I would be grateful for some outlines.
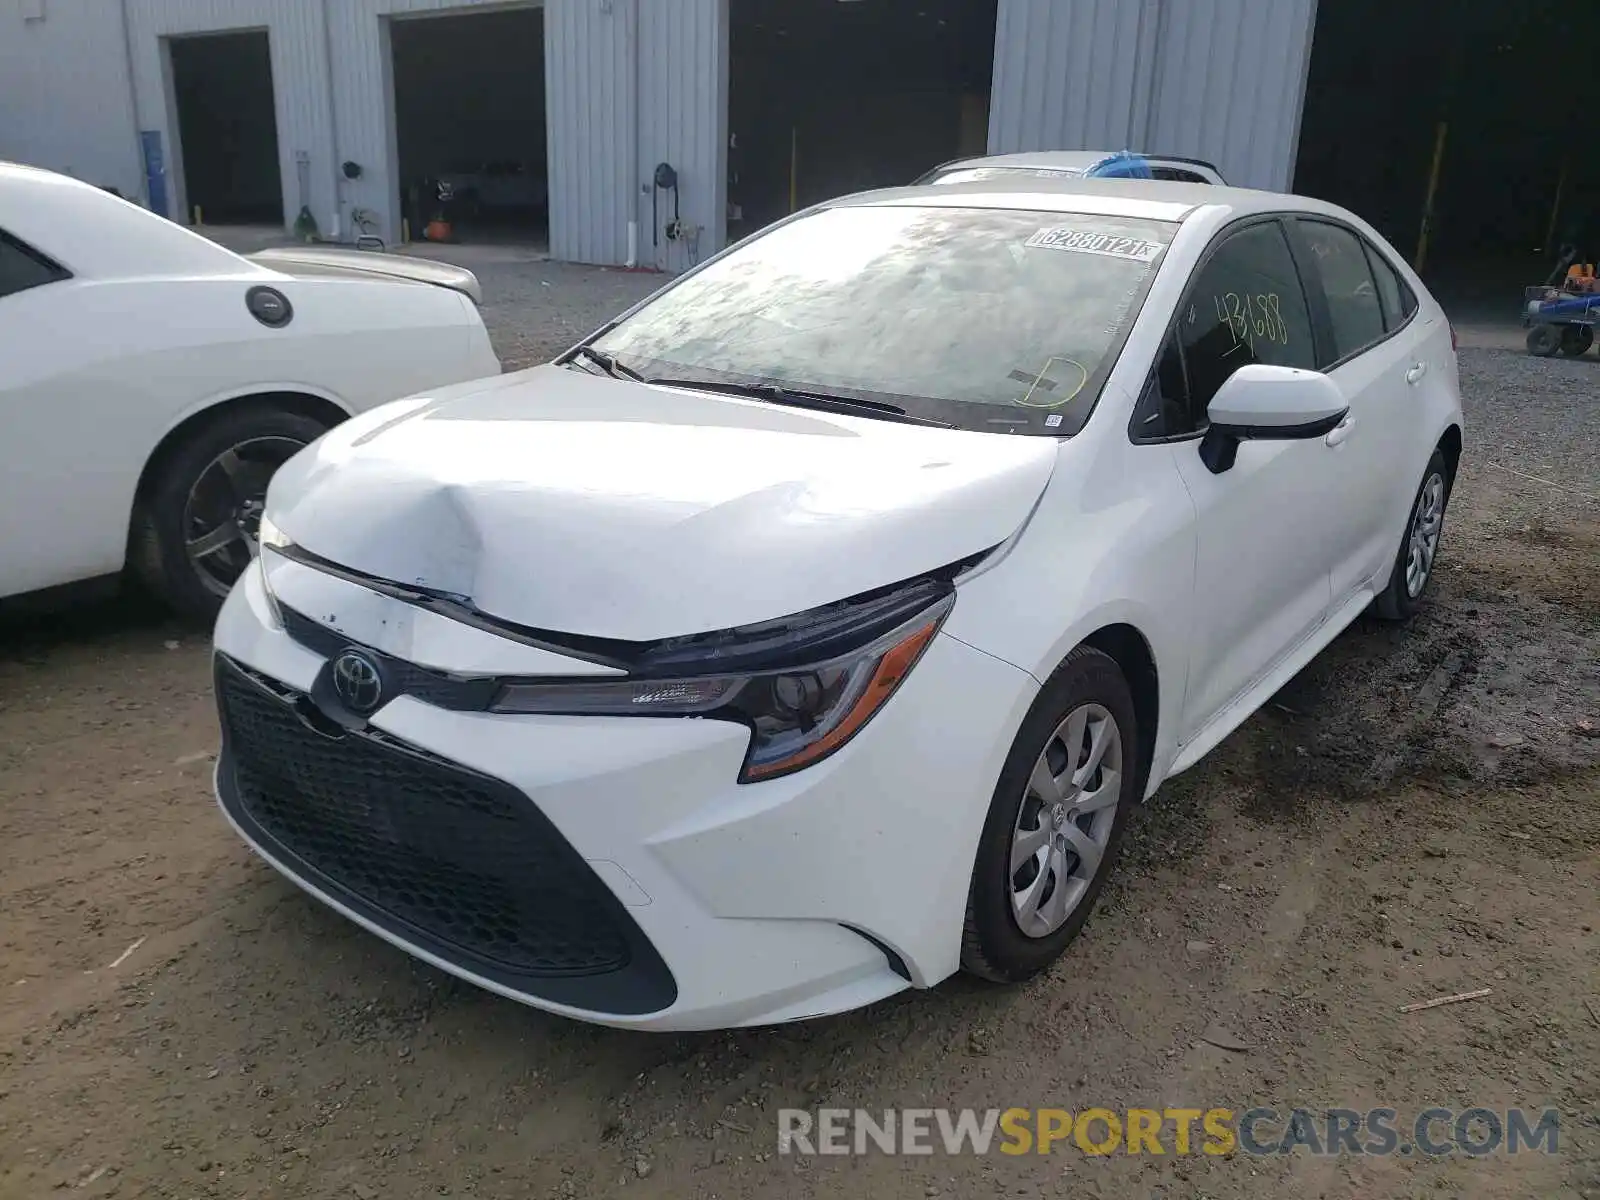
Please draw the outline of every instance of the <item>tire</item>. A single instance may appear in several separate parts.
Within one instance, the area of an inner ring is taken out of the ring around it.
[[[1591,327],[1579,325],[1574,325],[1563,328],[1560,345],[1560,352],[1567,357],[1580,357],[1593,346],[1594,334]]]
[[[282,408],[253,405],[226,409],[198,426],[179,442],[165,450],[146,476],[154,481],[138,503],[130,538],[130,562],[139,580],[162,601],[186,617],[201,621],[213,620],[232,582],[252,558],[266,486],[280,463],[327,431],[323,421]],[[214,535],[218,548],[191,558],[191,543],[198,552],[202,537]],[[232,534],[224,527],[230,513],[235,528]]]
[[[1529,353],[1538,357],[1550,357],[1557,353],[1562,344],[1562,334],[1559,327],[1547,324],[1534,325],[1529,331],[1526,338],[1526,345]]]
[[[1080,645],[1052,675],[1027,713],[1000,774],[976,852],[960,961],[966,972],[992,982],[1015,983],[1031,978],[1055,961],[1080,932],[1116,860],[1128,818],[1143,785],[1138,729],[1130,689],[1116,661],[1099,650]],[[1076,800],[1071,787],[1045,798],[1035,768],[1046,766],[1052,776],[1071,778],[1062,726],[1080,712],[1087,718],[1071,762],[1081,763],[1097,735],[1107,738],[1101,769],[1081,779]],[[1013,851],[1029,849],[1018,840],[1028,831],[1046,841],[1013,871]],[[1098,865],[1086,872],[1084,859],[1070,848],[1087,840],[1102,847]],[[1114,806],[1063,821],[1056,796],[1069,815],[1081,804],[1114,800]],[[1065,910],[1059,924],[1050,926],[1050,904],[1058,899]],[[1117,774],[1114,784],[1106,777],[1114,749]],[[1103,730],[1106,719],[1115,723],[1116,745]],[[1019,898],[1030,928],[1018,913]],[[1029,896],[1043,896],[1033,906],[1030,912]]]
[[[1442,538],[1444,518],[1451,490],[1450,472],[1442,452],[1436,449],[1430,459],[1407,516],[1405,529],[1387,585],[1374,601],[1373,609],[1380,618],[1390,621],[1407,621],[1417,612],[1432,576]],[[1411,570],[1416,541],[1431,520],[1431,549],[1422,565],[1420,582],[1413,585]],[[1432,518],[1427,518],[1427,510],[1436,502]]]

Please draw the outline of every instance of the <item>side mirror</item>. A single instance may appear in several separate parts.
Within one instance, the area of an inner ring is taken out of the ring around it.
[[[1239,444],[1245,440],[1300,440],[1322,437],[1339,425],[1348,412],[1348,405],[1337,385],[1323,373],[1295,368],[1254,363],[1237,369],[1223,384],[1208,406],[1209,427],[1200,445],[1201,460],[1215,474],[1233,467]]]

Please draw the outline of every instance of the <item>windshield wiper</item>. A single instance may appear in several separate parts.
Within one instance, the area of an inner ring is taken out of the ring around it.
[[[582,358],[597,364],[611,377],[638,382],[646,382],[640,373],[618,361],[615,356],[588,344],[584,344],[577,347],[571,352],[566,361],[570,361]]]
[[[658,377],[651,377],[644,381],[651,384],[711,392],[767,401],[771,403],[817,411],[838,412],[869,416],[903,423],[944,428],[954,428],[953,423],[909,413],[905,409],[889,403],[788,387],[769,383],[743,384],[730,382]]]

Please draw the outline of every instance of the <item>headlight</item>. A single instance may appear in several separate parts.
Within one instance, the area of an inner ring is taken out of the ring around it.
[[[292,544],[286,535],[264,514],[260,519],[258,527],[258,544],[262,551],[269,549],[279,551],[288,549]],[[281,628],[284,623],[281,609],[272,584],[271,569],[273,562],[264,557],[260,569],[263,591],[268,607],[277,626]]]
[[[820,661],[771,671],[745,671],[666,679],[580,680],[508,684],[493,707],[500,712],[579,715],[709,716],[746,723],[752,731],[750,747],[739,777],[741,783],[769,779],[804,768],[828,756],[849,741],[889,699],[925,651],[953,603],[954,595],[948,592],[910,618],[855,649]]]
[[[286,549],[292,544],[286,534],[266,515],[262,515],[259,521],[258,534],[260,546],[278,549]]]

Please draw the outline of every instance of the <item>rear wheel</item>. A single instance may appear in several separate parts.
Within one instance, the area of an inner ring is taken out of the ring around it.
[[[1403,621],[1412,617],[1420,606],[1422,596],[1431,577],[1441,539],[1444,516],[1450,490],[1449,471],[1442,453],[1436,449],[1429,461],[1409,515],[1405,537],[1395,560],[1388,584],[1375,600],[1374,607],[1378,615],[1386,620]]]
[[[1532,326],[1526,337],[1526,344],[1529,354],[1540,357],[1548,357],[1556,354],[1562,345],[1562,331],[1557,326],[1546,324]]]
[[[204,424],[166,454],[153,471],[155,482],[142,499],[133,532],[132,562],[142,582],[177,611],[202,621],[213,618],[233,585],[256,554],[260,523],[268,483],[280,465],[327,430],[323,422],[299,413],[269,406],[230,409]]]
[[[995,982],[1021,982],[1049,966],[1075,938],[1087,918],[1119,852],[1123,831],[1140,789],[1138,734],[1131,694],[1117,662],[1099,650],[1079,646],[1053,674],[1025,718],[1000,776],[976,854],[961,959],[965,971]]]
[[[1575,325],[1565,327],[1562,332],[1560,350],[1562,354],[1571,357],[1581,356],[1590,349],[1594,341],[1593,329],[1587,326]]]

